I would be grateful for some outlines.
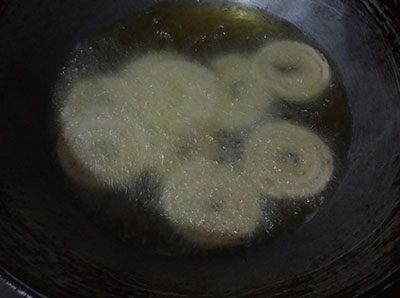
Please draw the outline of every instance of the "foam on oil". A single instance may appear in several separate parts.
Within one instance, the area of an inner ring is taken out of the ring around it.
[[[103,75],[115,77],[126,70],[130,62],[148,53],[163,51],[184,56],[187,60],[211,69],[216,58],[230,54],[245,56],[253,55],[262,45],[273,40],[288,39],[306,43],[323,52],[314,41],[310,40],[301,32],[291,24],[263,12],[234,4],[164,3],[151,8],[140,14],[130,16],[96,34],[92,39],[79,44],[73,54],[69,65],[63,70],[55,99],[55,107],[62,109],[63,99],[70,88],[79,81],[94,76]],[[266,196],[262,197],[263,215],[262,225],[251,240],[234,249],[254,245],[261,245],[269,239],[310,219],[317,211],[325,199],[332,195],[345,167],[347,151],[349,146],[351,121],[344,89],[334,63],[327,57],[332,71],[332,79],[330,87],[322,94],[320,99],[307,104],[296,104],[281,98],[274,98],[274,103],[264,115],[262,121],[289,121],[312,129],[328,144],[334,154],[335,166],[334,177],[326,189],[321,193],[302,200],[279,200]],[[177,234],[156,207],[163,190],[163,182],[159,175],[150,169],[144,169],[139,175],[122,189],[87,190],[76,186],[76,197],[83,202],[93,216],[110,231],[129,243],[138,244],[161,253],[176,253],[191,254],[206,253],[203,249]],[[245,143],[254,125],[240,129],[223,129],[207,137],[215,148],[217,154],[205,158],[240,169]],[[193,149],[193,143],[182,140],[175,145],[187,157]],[[105,112],[104,117],[108,119],[114,116]],[[155,111],[153,115],[156,122],[158,115]],[[129,121],[140,121],[139,117]],[[235,248],[222,248],[223,251]]]

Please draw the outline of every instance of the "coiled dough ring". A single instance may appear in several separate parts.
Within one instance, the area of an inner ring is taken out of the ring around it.
[[[72,156],[75,161],[74,165],[78,168],[66,168],[66,172],[71,175],[77,180],[80,176],[79,172],[86,171],[90,172],[96,179],[100,183],[108,187],[123,187],[129,185],[139,174],[145,170],[154,168],[161,169],[167,169],[170,163],[173,159],[173,155],[171,151],[172,145],[161,135],[156,135],[142,127],[139,123],[133,122],[128,123],[111,121],[97,121],[87,120],[77,124],[67,125],[62,132],[62,136],[64,140],[64,146],[67,146],[69,154],[60,156]],[[69,164],[61,161],[61,165],[67,165]],[[86,180],[82,180],[84,185]]]
[[[333,174],[334,168],[334,159],[330,149],[321,139],[318,135],[306,128],[286,122],[267,124],[255,130],[245,144],[243,160],[245,172],[254,185],[258,189],[265,195],[276,198],[302,198],[317,194],[325,189]]]
[[[212,62],[211,67],[217,75],[223,93],[219,98],[215,113],[209,122],[214,123],[215,127],[220,127],[221,129],[236,130],[250,127],[258,121],[262,119],[271,108],[273,99],[270,89],[259,76],[255,76],[251,70],[251,61],[246,57],[236,54],[229,54],[218,57]]]
[[[145,125],[164,131],[170,135],[184,135],[187,130],[192,130],[194,126],[207,121],[214,110],[219,92],[218,89],[216,76],[209,70],[198,63],[187,60],[180,56],[162,52],[157,54],[148,54],[129,63],[121,74],[128,81],[136,99],[138,100],[138,109],[141,115],[140,117]]]
[[[184,236],[188,240],[203,247],[214,247],[237,244],[252,236],[261,220],[262,214],[257,192],[245,180],[227,168],[215,162],[203,161],[194,161],[183,165],[167,182],[160,200],[162,212],[171,223],[177,232]]]
[[[330,85],[331,77],[331,71],[327,60],[321,52],[306,44],[293,41],[289,41],[284,40],[269,43],[260,49],[253,59],[253,70],[266,81],[277,94],[290,101],[301,103],[316,99]]]

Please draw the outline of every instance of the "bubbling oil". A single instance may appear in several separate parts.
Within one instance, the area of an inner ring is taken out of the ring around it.
[[[208,249],[188,241],[173,229],[165,216],[161,214],[157,206],[163,191],[163,182],[159,175],[145,169],[133,180],[121,189],[112,188],[94,189],[75,187],[74,191],[79,202],[84,204],[91,215],[104,227],[124,241],[134,245],[139,245],[162,254],[203,254],[225,252],[265,244],[272,238],[309,220],[316,213],[323,202],[333,194],[346,166],[347,151],[349,147],[351,120],[344,88],[334,62],[327,57],[332,75],[329,88],[318,96],[318,100],[300,104],[275,95],[272,105],[261,121],[267,122],[287,121],[309,128],[321,137],[333,152],[335,169],[331,180],[328,185],[321,193],[302,199],[276,199],[267,195],[261,196],[262,216],[261,225],[251,239],[237,246]],[[211,70],[213,61],[219,57],[230,54],[249,57],[265,44],[277,40],[291,40],[307,44],[322,52],[317,43],[309,39],[292,24],[261,11],[236,4],[211,3],[173,3],[159,4],[141,13],[129,16],[97,33],[93,38],[79,44],[73,53],[70,63],[64,68],[55,94],[55,108],[60,110],[67,90],[77,82],[98,75],[114,76],[124,70],[129,62],[148,53],[167,52],[182,56]],[[217,163],[239,168],[246,141],[255,125],[241,129],[222,129],[212,135],[218,150],[213,160]]]

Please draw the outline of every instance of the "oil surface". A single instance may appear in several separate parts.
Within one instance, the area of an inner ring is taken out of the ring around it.
[[[260,11],[232,4],[205,4],[196,2],[183,4],[177,3],[164,3],[149,9],[141,14],[128,17],[96,34],[93,38],[78,45],[70,61],[62,73],[56,96],[56,106],[64,91],[75,82],[92,75],[118,73],[132,59],[145,53],[162,50],[177,53],[208,67],[215,58],[227,54],[251,55],[265,43],[278,39],[286,39],[304,42],[323,52],[314,41],[310,40],[294,26],[282,20]],[[265,197],[263,226],[250,243],[234,248],[215,249],[212,253],[235,249],[241,249],[250,245],[261,245],[286,230],[293,229],[316,213],[323,202],[333,194],[345,168],[347,152],[350,141],[351,119],[347,104],[346,94],[334,62],[327,58],[332,70],[332,85],[322,94],[320,99],[308,104],[293,104],[282,98],[276,98],[271,114],[276,119],[286,120],[309,128],[318,133],[334,152],[335,164],[334,177],[325,191],[318,195],[302,200],[281,200]],[[96,191],[86,190],[76,187],[76,196],[78,203],[83,203],[91,215],[111,232],[128,243],[137,244],[164,254],[176,253],[191,254],[201,254],[210,253],[190,243],[175,233],[166,220],[153,206],[163,190],[158,178],[151,173],[143,172],[141,176],[124,190]],[[238,131],[224,131],[218,138],[221,148],[229,154],[221,155],[220,163],[230,163],[229,157],[240,153],[246,132]]]

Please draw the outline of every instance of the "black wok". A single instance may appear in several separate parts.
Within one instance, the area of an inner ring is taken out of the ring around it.
[[[332,198],[325,203],[312,221],[271,241],[265,246],[231,254],[202,257],[160,255],[138,247],[128,246],[106,233],[69,199],[70,194],[54,158],[54,147],[48,140],[52,92],[60,70],[77,42],[88,38],[100,29],[129,13],[133,13],[160,1],[130,0],[87,0],[83,1],[39,0],[16,1],[6,0],[0,7],[0,281],[6,281],[8,286],[34,297],[46,296],[55,297],[319,297],[372,297],[390,282],[396,281],[400,273],[400,204],[400,67],[398,1],[270,0],[238,1],[246,5],[257,6],[290,21],[316,40],[337,65],[343,79],[352,115],[352,138],[347,170]]]

